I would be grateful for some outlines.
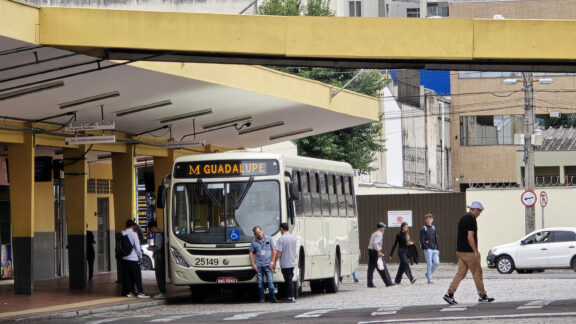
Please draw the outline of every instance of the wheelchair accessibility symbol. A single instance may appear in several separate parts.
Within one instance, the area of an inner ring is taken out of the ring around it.
[[[235,229],[237,230],[229,230],[229,238],[232,240],[239,240],[240,238],[240,234],[239,230]]]

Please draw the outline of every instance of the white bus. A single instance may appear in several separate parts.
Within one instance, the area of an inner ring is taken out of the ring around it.
[[[159,207],[166,200],[165,232],[167,237],[168,272],[173,285],[189,285],[193,295],[202,293],[206,285],[219,285],[246,288],[245,284],[257,284],[256,272],[252,269],[248,253],[249,246],[254,237],[252,230],[256,224],[276,241],[280,237],[279,226],[282,221],[288,223],[292,234],[298,241],[298,264],[295,270],[295,280],[300,293],[303,281],[309,281],[313,293],[325,292],[334,293],[338,291],[341,277],[351,275],[358,265],[358,225],[352,167],[346,163],[277,154],[242,152],[230,152],[188,156],[175,159],[169,185],[160,186],[170,190],[159,192]],[[283,279],[280,271],[275,271],[274,280],[282,288]]]

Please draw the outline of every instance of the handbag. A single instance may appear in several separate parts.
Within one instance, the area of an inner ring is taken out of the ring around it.
[[[383,258],[379,258],[377,261],[377,266],[379,270],[384,270],[384,263],[382,259]]]

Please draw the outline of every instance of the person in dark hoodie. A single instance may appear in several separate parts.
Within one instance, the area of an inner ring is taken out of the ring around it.
[[[397,234],[389,256],[390,260],[397,245],[398,245],[398,254],[400,262],[397,274],[395,280],[396,285],[401,283],[402,276],[405,272],[412,285],[418,279],[414,278],[411,272],[409,261],[410,252],[409,247],[414,245],[414,242],[410,240],[409,229],[409,223],[403,222],[400,228],[400,232]]]

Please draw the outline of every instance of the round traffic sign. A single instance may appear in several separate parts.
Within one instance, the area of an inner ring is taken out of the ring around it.
[[[521,196],[521,201],[526,207],[530,207],[535,205],[537,200],[536,198],[536,194],[532,191],[531,190],[527,190],[523,192]]]
[[[543,190],[540,194],[540,203],[542,208],[546,207],[548,202],[548,197],[546,192],[544,191]]]

